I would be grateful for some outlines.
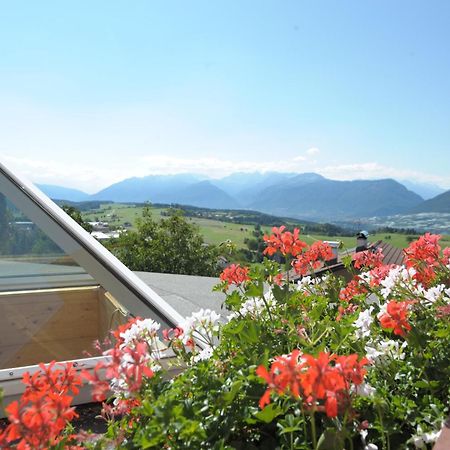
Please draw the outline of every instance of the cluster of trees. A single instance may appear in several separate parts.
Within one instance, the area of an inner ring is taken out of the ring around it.
[[[385,226],[387,227],[380,227],[375,230],[375,233],[382,233],[399,234],[403,234],[416,235],[415,238],[422,233],[413,228],[396,228]]]
[[[149,207],[143,209],[142,217],[137,222],[136,231],[129,231],[122,234],[119,238],[113,239],[104,245],[130,269],[136,271],[149,271],[153,272],[210,276],[217,276],[219,272],[218,260],[219,256],[219,249],[215,246],[206,244],[197,227],[187,222],[181,211],[172,209],[169,216],[163,218],[159,221],[154,220]]]

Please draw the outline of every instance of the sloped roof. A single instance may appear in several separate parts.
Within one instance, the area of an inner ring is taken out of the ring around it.
[[[384,254],[383,264],[388,265],[394,264],[398,265],[402,265],[404,262],[404,254],[403,249],[397,248],[386,242],[381,240],[372,245],[374,246],[368,248],[382,248],[383,256]]]

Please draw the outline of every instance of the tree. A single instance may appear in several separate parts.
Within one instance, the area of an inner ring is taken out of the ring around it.
[[[72,206],[67,205],[63,205],[62,208],[68,215],[80,225],[88,232],[92,232],[93,228],[90,224],[83,219],[80,210]]]
[[[181,211],[172,209],[169,216],[157,222],[152,217],[150,208],[146,207],[143,211],[142,216],[137,222],[137,231],[129,231],[124,233],[119,237],[106,244],[107,248],[127,266],[132,270],[166,273],[212,276],[218,275],[218,248],[205,243],[196,226],[187,222]]]

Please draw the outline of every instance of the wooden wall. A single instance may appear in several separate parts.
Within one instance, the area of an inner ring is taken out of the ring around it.
[[[110,326],[114,327],[126,321],[116,301],[100,287],[84,287],[82,288],[72,288],[0,293],[0,369],[32,365],[41,362],[49,362],[54,359],[60,361],[85,357],[85,351],[92,351],[93,340],[106,338]]]

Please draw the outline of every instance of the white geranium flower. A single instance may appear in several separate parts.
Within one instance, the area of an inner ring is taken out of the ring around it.
[[[148,341],[156,337],[157,332],[160,328],[160,324],[151,319],[143,319],[137,321],[128,329],[120,334],[120,336],[123,340],[122,347],[130,345],[133,341],[140,340],[144,340]]]
[[[375,305],[380,306],[380,301],[378,297],[375,294],[371,293],[366,297],[365,302],[368,305]]]
[[[416,273],[415,269],[413,268],[406,269],[404,266],[396,266],[391,269],[388,274],[380,283],[382,287],[381,291],[380,291],[384,298],[387,299],[397,286],[402,287],[414,288],[417,284],[413,277]]]
[[[272,293],[268,292],[265,296],[265,301],[261,298],[256,297],[252,297],[245,301],[241,306],[239,312],[233,312],[228,316],[228,320],[231,320],[237,317],[243,316],[244,317],[249,316],[254,318],[262,315],[267,312],[267,306],[271,307],[275,304],[275,300]]]
[[[204,342],[210,344],[214,335],[219,331],[220,325],[219,326],[220,315],[214,311],[209,309],[201,309],[185,319],[180,325],[183,331],[183,343],[187,344],[189,340],[198,338]]]
[[[374,363],[381,363],[385,362],[389,359],[398,360],[404,360],[405,356],[404,350],[407,346],[407,342],[405,340],[401,345],[398,341],[390,340],[384,340],[377,342],[370,342],[365,345],[366,356],[368,360]]]
[[[380,309],[377,315],[377,318],[380,319],[383,315],[387,313],[387,303],[380,305]]]
[[[306,291],[310,293],[318,293],[318,288],[317,288],[320,284],[325,285],[328,279],[328,275],[327,277],[326,275],[322,277],[317,277],[305,276],[300,279],[297,284],[297,289],[300,291]]]
[[[356,329],[355,333],[356,337],[360,339],[366,337],[370,335],[370,327],[374,320],[372,316],[373,306],[370,307],[370,308],[360,312],[358,317],[353,324]]]
[[[378,446],[374,444],[371,443],[367,444],[364,448],[364,450],[378,450]]]
[[[199,352],[193,359],[194,362],[196,362],[209,359],[212,355],[213,351],[213,347],[209,346],[207,346],[207,347]]]
[[[313,284],[314,279],[310,276],[304,276],[298,281],[297,286],[298,290],[302,290],[309,286]]]
[[[373,277],[371,273],[369,272],[362,272],[358,275],[361,280],[368,284],[372,281]]]
[[[375,362],[384,354],[378,350],[375,346],[367,344],[365,347],[366,356],[369,361],[371,362]]]
[[[366,440],[368,433],[368,431],[366,430],[361,430],[360,432],[362,443],[364,446],[364,450],[378,450],[378,446],[374,444],[367,444]]]
[[[371,397],[375,394],[376,390],[375,388],[368,383],[364,382],[357,386],[356,387],[355,391],[357,395],[359,395],[363,397]]]
[[[442,284],[435,286],[428,289],[424,291],[423,295],[428,302],[428,303],[432,304],[436,302],[443,293],[445,288],[445,284]]]
[[[434,443],[438,438],[441,432],[439,429],[439,431],[429,432],[423,433],[421,428],[419,425],[417,430],[418,434],[413,437],[412,440],[416,448],[423,449],[427,447],[426,443],[427,444]]]

